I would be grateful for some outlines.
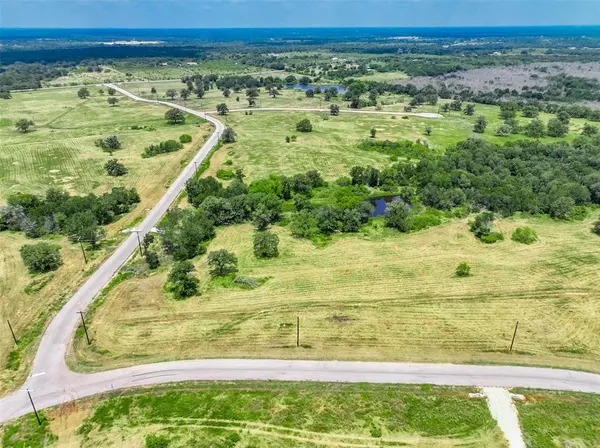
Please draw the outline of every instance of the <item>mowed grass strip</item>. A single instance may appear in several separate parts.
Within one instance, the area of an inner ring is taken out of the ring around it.
[[[203,294],[180,302],[168,299],[162,289],[168,270],[168,265],[147,277],[136,277],[116,286],[90,322],[95,341],[91,348],[78,339],[70,363],[82,370],[106,369],[138,363],[188,358],[243,357],[493,363],[544,365],[598,371],[600,364],[600,300],[597,289],[600,240],[589,231],[591,221],[567,223],[540,218],[514,219],[497,222],[497,229],[508,235],[518,226],[529,225],[537,231],[541,241],[528,247],[509,240],[489,246],[477,241],[468,230],[466,219],[414,234],[402,235],[381,229],[379,221],[364,235],[340,237],[324,248],[318,248],[308,241],[293,239],[286,228],[274,228],[280,238],[280,258],[258,261],[252,254],[252,226],[242,225],[219,229],[208,250],[226,249],[238,254],[240,275],[268,281],[254,290],[221,287],[209,279],[205,255],[195,262]],[[460,262],[470,263],[473,276],[456,279],[454,272]],[[513,353],[507,353],[516,320],[521,322]],[[300,316],[302,348],[295,348],[296,317]]]
[[[428,446],[433,447],[472,446],[505,447],[506,443],[489,412],[485,400],[467,398],[471,388],[389,385],[266,382],[231,382],[227,383],[194,383],[128,391],[124,395],[77,402],[50,410],[45,413],[49,423],[46,430],[58,437],[55,447],[67,442],[77,446],[143,446],[147,435],[161,436],[169,439],[169,447],[205,446],[318,447]],[[30,430],[34,422],[26,417],[4,427],[5,434],[12,433],[15,440],[22,433],[24,441],[31,441],[27,434],[39,435]]]
[[[567,446],[593,448],[600,446],[600,395],[571,392],[561,392],[537,390],[520,389],[512,391],[526,395],[526,401],[516,403],[524,436],[527,446],[532,448],[561,447]]]

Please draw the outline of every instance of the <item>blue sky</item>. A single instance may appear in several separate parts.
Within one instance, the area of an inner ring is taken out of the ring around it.
[[[500,26],[523,25],[600,25],[600,0],[0,0],[0,27],[26,27],[67,28],[71,27],[162,28],[309,27],[396,26]]]

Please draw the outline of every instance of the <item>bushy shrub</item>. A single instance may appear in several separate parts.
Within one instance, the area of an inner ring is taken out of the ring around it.
[[[261,232],[256,232],[254,236],[254,240],[253,247],[254,253],[257,258],[273,258],[278,256],[279,254],[278,248],[279,238],[277,235],[267,231]]]
[[[188,134],[182,134],[179,138],[179,140],[182,144],[189,143],[192,141],[192,137]]]
[[[515,229],[511,236],[511,239],[516,242],[519,242],[525,244],[532,244],[538,240],[537,232],[536,234],[535,230],[529,227],[519,227]]]
[[[108,175],[115,177],[126,175],[128,171],[123,164],[116,159],[110,159],[105,165],[105,169]]]
[[[412,217],[411,222],[412,223],[411,230],[416,231],[421,230],[439,225],[442,223],[441,217],[435,214],[429,213],[421,213],[423,214],[416,215]]]
[[[301,120],[296,124],[296,130],[300,132],[310,132],[314,129],[309,119],[306,118]]]
[[[229,180],[235,177],[234,172],[231,170],[223,169],[219,169],[216,174],[217,178],[224,180]]]
[[[192,273],[195,269],[192,263],[188,261],[181,261],[174,264],[168,276],[167,281],[164,287],[167,292],[171,292],[174,298],[178,300],[184,299],[198,294],[200,282]]]
[[[225,143],[234,143],[236,140],[237,135],[236,134],[234,130],[230,127],[227,127],[223,132],[221,136],[222,141]]]
[[[151,145],[145,149],[141,156],[144,158],[152,157],[161,154],[173,152],[177,151],[184,147],[181,143],[175,140],[168,140],[159,143],[158,145]]]
[[[63,264],[59,249],[60,251],[60,246],[46,243],[39,243],[32,245],[25,245],[21,247],[20,252],[23,262],[28,269],[32,273],[53,271]]]
[[[593,233],[599,236],[600,236],[600,218],[598,221],[594,222],[594,223],[591,230],[592,232]]]
[[[471,269],[469,265],[465,262],[461,262],[457,267],[455,273],[457,277],[467,277],[471,275],[470,271]]]
[[[483,243],[490,244],[496,243],[496,242],[505,240],[504,239],[504,234],[500,232],[492,232],[488,234],[481,237],[480,239]]]

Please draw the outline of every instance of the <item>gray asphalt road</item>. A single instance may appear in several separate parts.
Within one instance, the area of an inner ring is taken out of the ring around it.
[[[69,370],[65,362],[65,356],[74,331],[79,322],[77,312],[85,309],[136,249],[137,237],[132,234],[100,267],[72,297],[51,322],[43,336],[33,364],[32,373],[22,388],[31,390],[34,401],[40,409],[88,396],[113,390],[138,386],[193,380],[270,380],[434,384],[476,386],[527,387],[600,393],[600,375],[566,370],[524,367],[435,364],[317,361],[259,360],[196,360],[149,364],[91,374],[78,374]],[[191,110],[170,102],[157,102],[165,105],[178,108],[211,121],[217,129],[140,225],[138,229],[142,236],[154,226],[185,186],[185,181],[193,175],[195,163],[200,163],[216,143],[224,128],[220,121],[203,113]],[[19,391],[0,399],[0,423],[32,411],[26,392]],[[134,100],[152,103],[156,101],[142,99],[112,84],[115,89]]]

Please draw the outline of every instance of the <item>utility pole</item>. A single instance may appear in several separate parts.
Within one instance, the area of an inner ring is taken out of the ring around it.
[[[297,324],[296,341],[296,347],[299,347],[300,345],[300,320],[298,315],[297,320]]]
[[[39,426],[43,425],[42,424],[41,420],[38,413],[33,401],[31,394],[29,389],[27,389],[23,390],[27,392],[27,393],[34,412]]]
[[[143,252],[140,239],[139,236],[139,230],[133,230],[136,234],[140,256],[143,256]]]
[[[83,244],[80,238],[79,240],[80,246],[81,248],[85,263],[86,265],[88,262],[88,261],[84,248]]]
[[[512,351],[516,336],[519,323],[518,319],[516,322],[516,323],[513,336],[512,339],[509,352],[510,351],[511,353]]]
[[[195,171],[196,173],[198,170],[198,166],[197,161],[194,161]]]
[[[86,337],[88,345],[92,344],[91,343],[88,333],[84,318],[82,310],[77,313],[80,314],[83,327]]]
[[[7,318],[7,322],[15,344],[16,346],[18,343],[18,341],[16,337],[11,324],[9,320]]]

